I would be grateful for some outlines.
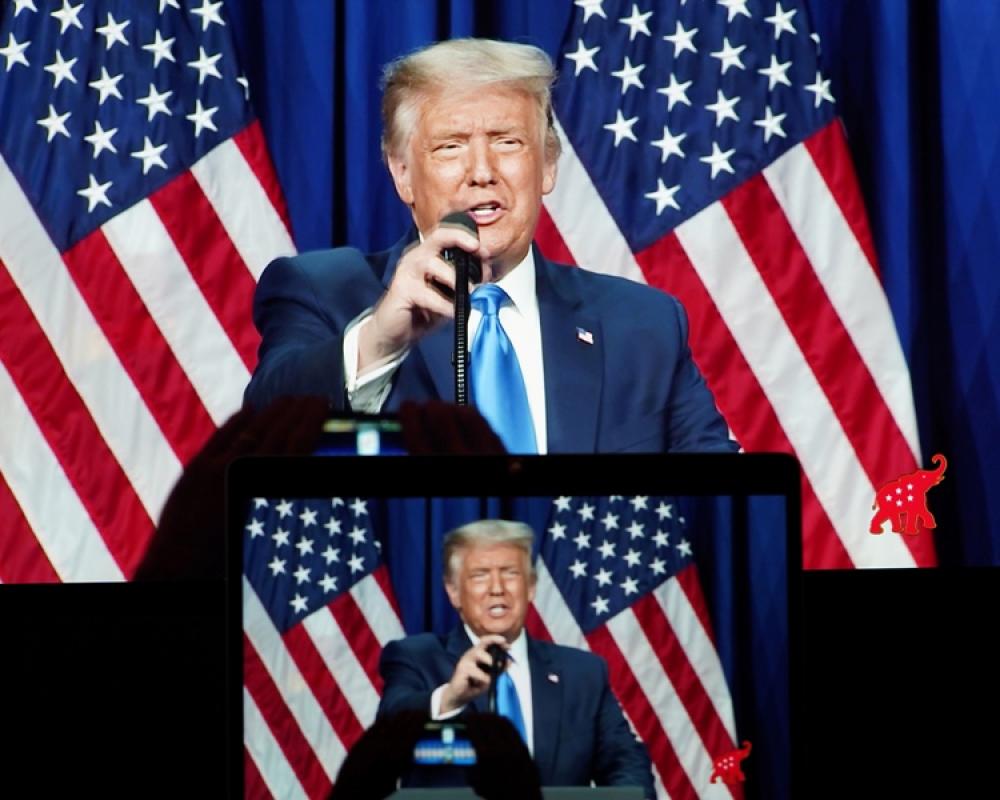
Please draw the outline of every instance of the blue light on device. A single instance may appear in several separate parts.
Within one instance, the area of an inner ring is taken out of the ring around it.
[[[456,725],[429,723],[425,730],[432,731],[439,727],[440,731],[440,736],[436,738],[425,738],[418,740],[414,748],[413,764],[422,765],[448,765],[467,766],[476,764],[476,754],[471,742],[464,738],[456,735]]]

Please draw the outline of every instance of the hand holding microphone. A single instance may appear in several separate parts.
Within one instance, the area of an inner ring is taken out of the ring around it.
[[[489,254],[479,241],[475,221],[467,213],[459,212],[445,217],[440,224],[400,258],[388,289],[376,306],[371,319],[359,332],[359,372],[413,344],[454,315],[453,295],[455,286],[455,267],[445,257],[468,259],[470,280],[477,283],[490,280]]]
[[[506,667],[509,656],[508,652],[504,648],[499,645],[494,643],[487,646],[487,652],[493,660],[489,669],[491,679],[488,694],[488,710],[492,713],[496,713],[497,707],[496,701],[497,681],[499,677]]]
[[[488,690],[493,694],[490,688],[506,666],[508,645],[503,636],[491,634],[482,637],[478,643],[465,652],[459,660],[441,698],[441,712],[446,713],[464,706]]]

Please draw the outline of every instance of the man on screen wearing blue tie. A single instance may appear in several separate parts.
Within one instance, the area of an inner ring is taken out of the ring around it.
[[[730,451],[737,449],[687,348],[687,319],[677,299],[640,283],[550,263],[532,244],[543,196],[554,188],[560,146],[549,99],[555,72],[546,54],[530,45],[466,38],[438,43],[391,63],[384,72],[383,151],[398,194],[411,210],[415,227],[389,251],[367,255],[348,247],[275,260],[262,275],[254,300],[254,320],[262,336],[260,360],[244,397],[249,405],[263,407],[280,395],[319,394],[329,397],[335,409],[392,413],[406,401],[453,400],[453,303],[445,294],[454,287],[454,269],[441,256],[446,248],[460,248],[482,260],[484,285],[474,292],[469,322],[471,397],[512,453]],[[476,222],[480,236],[439,222],[455,211],[468,212]]]
[[[524,620],[535,591],[535,577],[531,560],[533,531],[523,523],[499,520],[485,520],[467,524],[449,533],[443,544],[444,587],[463,624],[444,637],[424,633],[386,644],[379,666],[385,684],[378,715],[407,710],[425,710],[436,720],[484,710],[491,679],[486,667],[492,660],[486,648],[499,644],[508,654],[506,670],[499,676],[496,690],[497,712],[507,717],[520,732],[537,765],[543,786],[639,786],[648,798],[654,797],[650,761],[643,745],[634,737],[610,688],[606,662],[592,653],[529,638],[524,629]]]

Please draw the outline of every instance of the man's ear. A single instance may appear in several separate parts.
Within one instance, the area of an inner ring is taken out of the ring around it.
[[[444,585],[447,594],[450,602],[456,611],[460,611],[460,593],[458,587],[449,580],[445,580]]]
[[[402,201],[408,206],[412,206],[414,197],[411,182],[411,174],[405,159],[398,156],[390,155],[387,160],[389,170],[393,180],[397,193]]]
[[[557,159],[546,159],[543,165],[542,179],[542,194],[547,195],[554,189],[557,175]]]

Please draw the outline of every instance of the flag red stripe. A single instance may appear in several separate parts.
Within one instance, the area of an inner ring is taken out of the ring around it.
[[[530,605],[527,611],[525,622],[525,627],[529,635],[536,639],[546,641],[553,641],[553,637],[539,614],[533,605]]]
[[[698,796],[646,696],[636,681],[624,656],[607,629],[601,626],[585,636],[592,650],[603,657],[608,664],[610,683],[615,694],[645,745],[664,785],[672,800],[694,800]]]
[[[695,565],[692,563],[677,573],[675,578],[686,596],[694,612],[712,643],[714,649],[718,649],[707,605]]]
[[[722,202],[742,241],[811,369],[828,398],[869,479],[875,484],[917,468],[912,455],[896,422],[788,222],[762,175],[758,174],[731,192]],[[878,436],[871,436],[872,429],[880,432]]]
[[[83,239],[63,255],[63,260],[89,308],[172,449],[183,463],[189,462],[215,430],[215,426],[191,383],[125,272],[103,233],[99,230]]]
[[[244,789],[243,796],[244,800],[273,800],[273,796],[264,781],[258,769],[256,764],[248,751],[244,748]]]
[[[535,240],[544,256],[548,259],[563,264],[576,265],[575,259],[550,215],[544,205],[541,209],[535,235]]]
[[[757,174],[728,195],[721,201],[812,371],[827,397],[868,478],[875,487],[902,474],[912,471],[918,467],[898,425],[811,265],[795,234],[762,175]],[[907,537],[906,541],[918,564],[930,565],[937,562],[930,537]]]
[[[23,514],[21,509],[2,474],[0,474],[0,524],[4,532],[0,538],[0,581],[7,583],[51,583],[60,582],[60,578],[38,541]]]
[[[306,680],[319,705],[331,723],[338,737],[347,749],[360,737],[364,729],[339,686],[303,625],[295,625],[281,636],[288,651]]]
[[[371,629],[363,613],[349,592],[343,592],[327,606],[340,628],[377,692],[381,693],[383,685],[382,679],[378,671],[378,664],[381,651],[381,646]]]
[[[698,676],[691,665],[685,650],[653,595],[648,593],[632,604],[632,610],[651,645],[653,651],[674,687],[707,751],[715,758],[730,750],[735,746]]]
[[[231,138],[256,176],[271,204],[284,224],[289,234],[292,230],[287,205],[276,174],[259,121],[255,121]]]
[[[284,702],[278,690],[259,657],[248,637],[244,634],[244,685],[253,698],[292,770],[310,798],[325,798],[332,786],[323,768]]]
[[[260,337],[248,320],[255,288],[255,282],[193,174],[186,170],[152,195],[149,199],[202,293],[248,369],[254,369]]]
[[[52,347],[5,268],[0,270],[0,359],[6,365],[13,381],[70,482],[105,541],[111,554],[127,578],[132,575],[153,533],[153,524],[118,462],[108,448],[80,396],[66,375]]]
[[[684,305],[690,320],[690,344],[694,357],[712,390],[719,408],[746,451],[774,451],[794,453],[774,411],[721,315],[674,235],[670,234],[636,256],[648,282],[678,297]],[[810,569],[852,567],[853,563],[808,481],[803,474],[803,566]]]
[[[380,588],[382,593],[386,598],[398,619],[402,620],[402,613],[385,564],[381,564],[372,572],[371,576],[376,582]]]
[[[804,144],[813,159],[817,169],[874,271],[879,274],[878,261],[863,201],[849,152],[841,121],[837,119],[805,140]]]

